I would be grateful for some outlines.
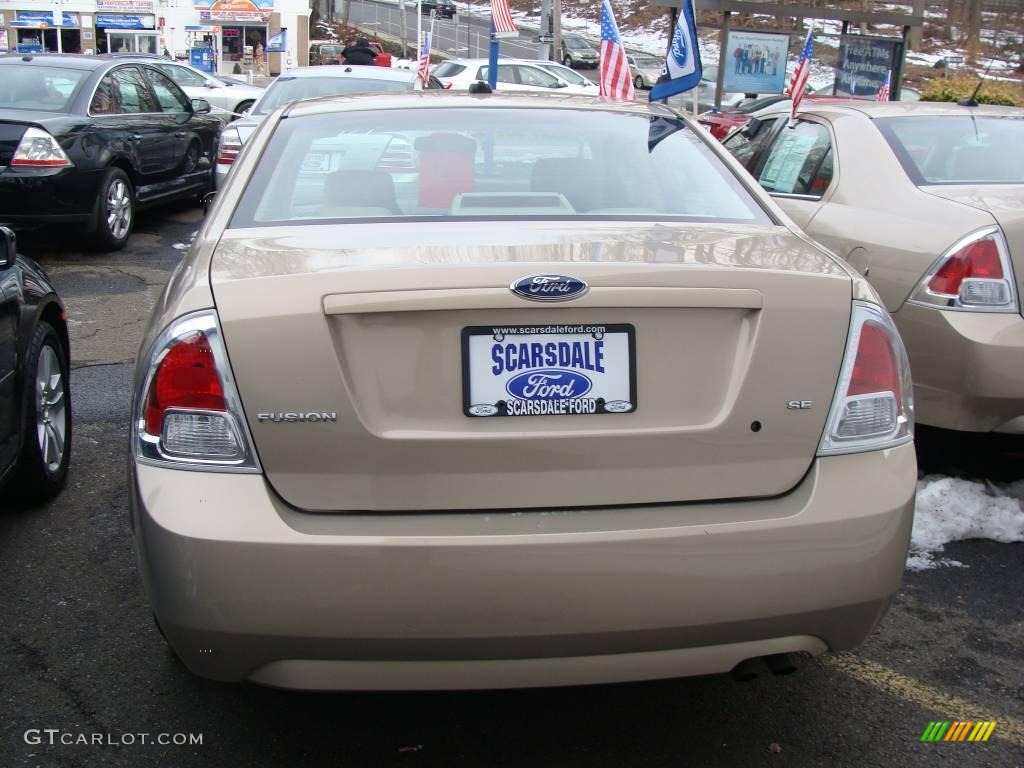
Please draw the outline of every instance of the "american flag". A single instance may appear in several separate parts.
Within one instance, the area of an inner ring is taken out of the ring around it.
[[[493,29],[496,37],[503,37],[518,36],[518,31],[513,20],[510,10],[508,0],[491,0]]]
[[[809,76],[809,69],[813,51],[813,42],[812,38],[813,30],[809,30],[796,68],[789,85],[788,92],[792,102],[791,113],[791,118],[795,118],[806,89]]]
[[[635,94],[631,72],[609,0],[603,0],[601,16],[601,37],[599,75],[600,95],[613,99],[634,100]]]
[[[888,70],[885,82],[878,92],[876,99],[877,102],[885,102],[890,100],[891,76],[891,70]]]
[[[425,88],[429,80],[431,39],[432,35],[430,31],[424,31],[423,38],[419,58],[417,70],[417,77]]]

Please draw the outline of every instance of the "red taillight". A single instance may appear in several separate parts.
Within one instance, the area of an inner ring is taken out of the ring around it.
[[[216,162],[221,165],[231,165],[238,157],[242,148],[242,143],[237,131],[233,129],[229,129],[224,131],[221,137],[218,149],[218,153]]]
[[[10,161],[10,165],[16,167],[39,167],[44,168],[67,167],[73,165],[55,138],[45,130],[29,126],[25,131]]]
[[[193,409],[216,411],[228,411],[227,406],[210,343],[204,333],[198,332],[191,336],[182,339],[169,348],[155,371],[144,407],[145,431],[151,435],[160,435],[164,414],[170,408]]]
[[[901,388],[900,377],[891,342],[885,329],[872,322],[865,322],[861,329],[858,347],[847,392],[847,396],[852,396],[883,392],[893,392],[899,402]]]
[[[952,296],[959,295],[962,282],[969,278],[995,279],[1000,280],[1005,277],[997,244],[993,238],[988,237],[969,244],[950,256],[928,282],[928,288],[934,293]]]
[[[825,455],[888,448],[911,441],[913,434],[913,394],[906,354],[893,322],[884,309],[869,303],[856,301],[853,308],[847,346],[835,394],[819,449],[819,455]]]

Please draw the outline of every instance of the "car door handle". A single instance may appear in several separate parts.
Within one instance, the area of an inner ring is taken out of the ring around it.
[[[141,141],[143,137],[139,134],[131,134],[127,137],[129,141],[133,142],[137,142]]]

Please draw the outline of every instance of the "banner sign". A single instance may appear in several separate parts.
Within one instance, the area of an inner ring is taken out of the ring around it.
[[[692,0],[684,0],[677,16],[677,22],[660,76],[649,92],[649,100],[654,101],[691,90],[699,85],[703,74],[703,70],[697,36]]]
[[[872,38],[855,35],[841,36],[835,72],[834,94],[852,96],[874,98],[885,84],[890,71],[897,71],[899,62],[902,58],[902,41],[891,38]]]
[[[200,21],[226,21],[243,22],[247,21],[268,22],[274,7],[274,0],[194,0],[194,7],[200,11]]]
[[[152,29],[154,26],[154,16],[148,16],[131,15],[119,14],[96,14],[95,26],[98,28],[121,29]]]
[[[270,37],[264,52],[271,53],[281,53],[286,52],[286,29],[282,29],[280,32]]]
[[[110,12],[133,13],[153,13],[154,6],[153,0],[96,0],[96,9],[101,12],[105,11]]]
[[[246,11],[200,11],[200,21],[207,22],[253,22],[266,23],[270,21],[271,11],[260,12]]]
[[[8,33],[6,29],[0,27],[0,53],[7,53],[9,49],[8,44]]]
[[[16,19],[11,22],[11,26],[18,27],[37,27],[44,24],[48,26],[54,26],[54,13],[49,11],[16,11]],[[62,26],[76,28],[79,26],[78,14],[74,13],[62,12]]]
[[[732,30],[728,32],[726,49],[719,64],[725,67],[723,92],[770,94],[784,93],[786,85],[786,68],[790,39],[788,34],[778,34]]]

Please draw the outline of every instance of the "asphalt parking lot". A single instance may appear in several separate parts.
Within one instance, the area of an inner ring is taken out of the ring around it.
[[[141,215],[128,248],[114,255],[82,252],[71,235],[24,238],[23,250],[43,263],[68,306],[72,337],[75,438],[68,488],[55,501],[40,509],[5,509],[0,517],[0,766],[388,766],[392,765],[527,766],[992,766],[1024,766],[1024,545],[971,540],[948,545],[943,555],[967,566],[907,572],[898,600],[878,631],[856,653],[810,661],[795,675],[739,683],[727,677],[568,689],[474,693],[306,694],[208,682],[191,676],[167,651],[151,619],[139,580],[127,520],[125,478],[131,364],[146,316],[202,216],[197,208],[186,205]],[[998,721],[986,743],[921,743],[924,728],[935,721]],[[141,743],[164,734],[200,735],[201,745]]]

